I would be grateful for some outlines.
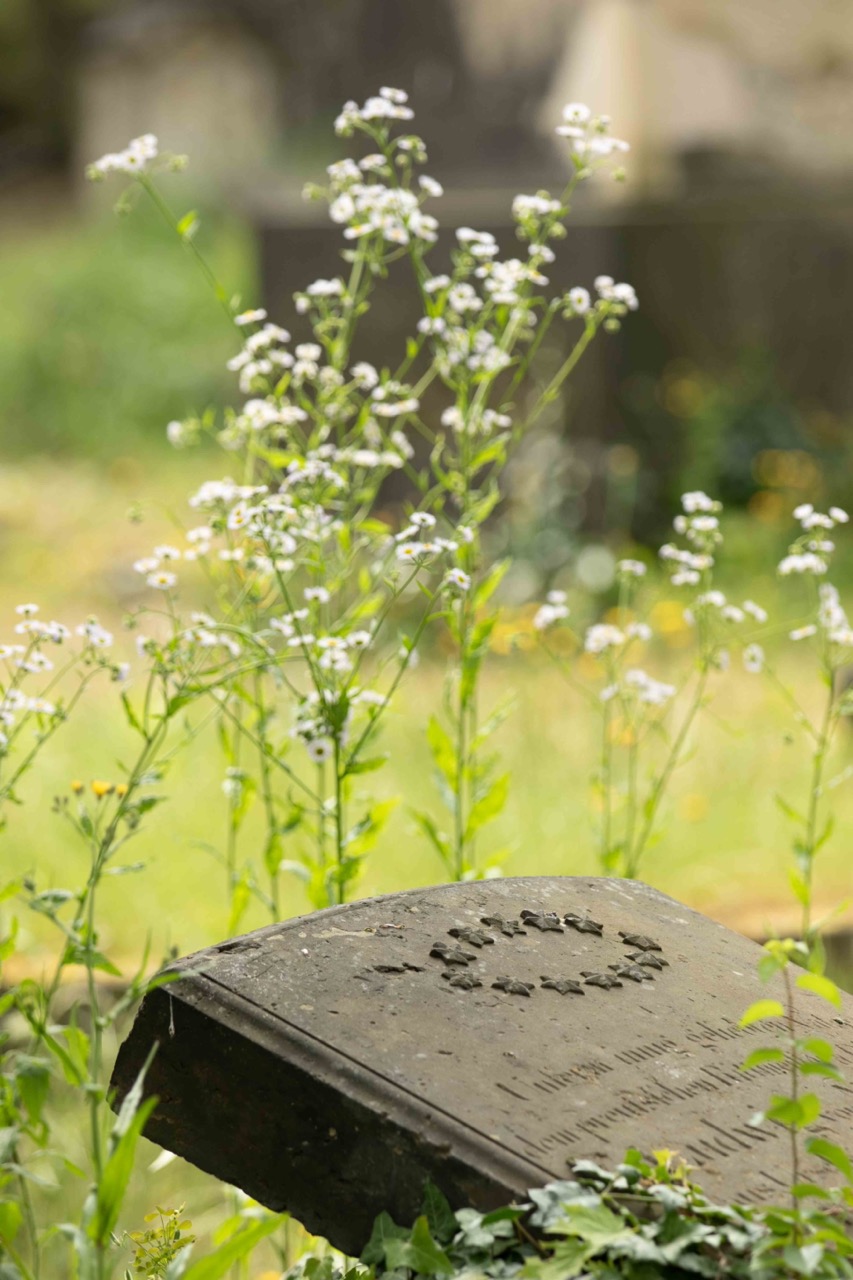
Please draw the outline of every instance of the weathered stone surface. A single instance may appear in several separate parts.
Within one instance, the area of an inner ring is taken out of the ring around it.
[[[743,1076],[737,1065],[768,1034],[766,1026],[744,1032],[736,1025],[746,1006],[769,991],[755,977],[758,946],[641,883],[551,876],[443,886],[369,900],[276,925],[189,957],[186,977],[149,995],[119,1056],[115,1077],[120,1094],[128,1088],[155,1039],[160,1043],[146,1086],[161,1099],[146,1132],[150,1137],[275,1208],[284,1208],[347,1251],[359,1251],[379,1210],[412,1221],[428,1176],[456,1203],[490,1207],[567,1172],[567,1161],[587,1157],[612,1166],[629,1146],[680,1151],[710,1196],[772,1202],[786,1192],[787,1146],[779,1130],[750,1128],[748,1120],[785,1081],[774,1063]],[[840,1067],[853,1068],[853,999],[846,998],[841,1015],[812,995],[798,994],[800,1025],[836,1043]],[[853,1087],[822,1082],[826,1108],[820,1131],[841,1141],[853,1131]],[[494,942],[477,945],[469,931],[485,932]]]

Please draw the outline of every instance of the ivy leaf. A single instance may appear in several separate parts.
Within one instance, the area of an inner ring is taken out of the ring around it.
[[[427,1217],[423,1214],[416,1221],[409,1240],[399,1241],[393,1240],[388,1243],[385,1250],[388,1266],[393,1270],[408,1268],[423,1275],[453,1274],[454,1267],[447,1255],[431,1235]]]
[[[603,1204],[592,1206],[580,1204],[567,1204],[565,1208],[564,1217],[560,1220],[555,1229],[565,1234],[579,1237],[599,1250],[610,1245],[627,1233],[626,1223]]]
[[[383,1212],[375,1219],[370,1239],[361,1254],[361,1262],[368,1266],[378,1266],[384,1264],[386,1260],[386,1251],[389,1245],[407,1240],[409,1234],[407,1230],[397,1225],[387,1212]]]
[[[455,1216],[445,1196],[429,1179],[425,1184],[424,1199],[424,1211],[431,1231],[437,1240],[446,1243],[450,1241],[456,1233],[457,1225]]]

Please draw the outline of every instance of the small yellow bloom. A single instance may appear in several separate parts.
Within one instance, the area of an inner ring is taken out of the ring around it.
[[[79,780],[73,780],[70,785],[70,787],[73,793],[78,795],[84,791],[84,783]]]
[[[118,797],[122,798],[127,794],[128,790],[127,784],[121,783],[115,786],[115,793]]]
[[[96,780],[91,783],[91,788],[96,798],[100,799],[111,794],[114,789],[114,784],[104,781]]]

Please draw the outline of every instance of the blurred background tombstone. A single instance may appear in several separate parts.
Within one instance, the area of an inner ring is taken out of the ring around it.
[[[587,284],[602,270],[632,281],[642,306],[617,339],[599,343],[549,426],[570,441],[577,482],[559,517],[564,526],[652,537],[690,466],[692,483],[715,488],[724,500],[770,511],[775,500],[772,476],[801,467],[803,482],[848,460],[853,393],[845,347],[847,282],[853,273],[853,137],[843,125],[853,106],[853,12],[829,0],[543,0],[435,0],[428,6],[402,6],[393,0],[218,0],[203,4],[182,0],[27,0],[1,16],[0,175],[67,165],[79,179],[82,161],[150,128],[167,148],[192,154],[189,183],[226,187],[226,200],[249,215],[260,245],[262,290],[277,318],[287,318],[292,291],[333,270],[340,241],[320,207],[301,204],[301,184],[350,147],[332,138],[331,121],[345,98],[362,99],[385,82],[410,91],[431,155],[429,168],[449,191],[440,213],[447,228],[464,221],[496,231],[507,254],[514,252],[509,204],[516,190],[560,189],[569,168],[552,130],[565,100],[584,100],[612,115],[615,133],[632,141],[627,185],[598,181],[580,193],[569,238],[553,273],[554,285]],[[371,316],[371,346],[384,351],[413,315],[399,271]]]

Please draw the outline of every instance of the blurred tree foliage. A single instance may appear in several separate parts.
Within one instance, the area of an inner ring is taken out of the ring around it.
[[[68,154],[74,115],[73,100],[74,75],[82,32],[92,19],[115,5],[115,0],[4,0],[0,6],[0,169],[29,161],[45,164],[63,163]]]
[[[0,455],[7,457],[43,452],[114,458],[152,440],[161,449],[166,422],[227,402],[234,393],[233,378],[224,363],[235,351],[235,337],[194,266],[152,212],[142,206],[132,218],[64,222],[52,229],[20,227],[0,244],[0,276],[4,283],[4,306],[0,310]],[[256,298],[252,238],[245,225],[202,217],[201,236],[223,279],[247,300]]]

